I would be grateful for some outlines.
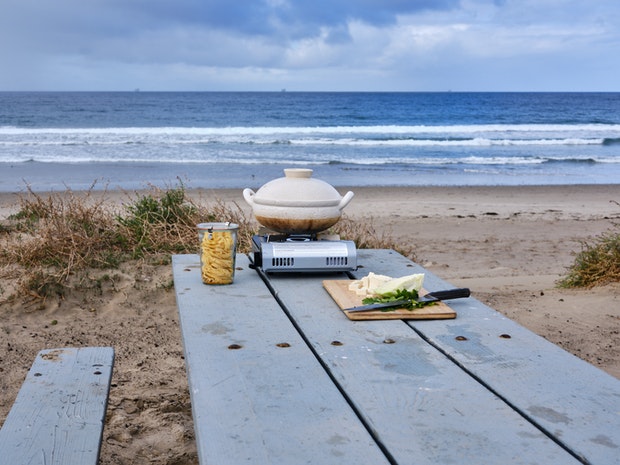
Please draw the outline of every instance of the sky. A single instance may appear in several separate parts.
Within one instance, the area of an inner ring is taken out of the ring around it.
[[[0,0],[0,90],[7,91],[238,91],[499,91],[620,91],[620,0]]]

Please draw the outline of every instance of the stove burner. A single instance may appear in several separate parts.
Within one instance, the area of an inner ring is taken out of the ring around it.
[[[264,236],[265,242],[300,242],[317,241],[317,234],[267,234]]]
[[[291,235],[286,238],[287,243],[288,242],[306,242],[314,240],[316,240],[316,236],[306,235]]]
[[[336,271],[348,271],[355,270],[357,266],[355,244],[351,241],[339,240],[338,236],[319,237],[315,234],[266,234],[253,236],[253,264],[266,272],[287,271],[315,272]]]

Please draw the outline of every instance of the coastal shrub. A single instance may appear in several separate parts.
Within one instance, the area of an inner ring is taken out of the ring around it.
[[[13,280],[17,274],[17,294],[33,300],[44,300],[50,297],[63,297],[70,286],[80,288],[88,282],[88,269],[117,269],[127,261],[140,260],[153,266],[169,266],[171,255],[177,253],[198,253],[197,223],[206,222],[231,222],[239,224],[238,252],[247,253],[251,250],[252,236],[258,232],[258,224],[234,202],[224,202],[218,199],[205,204],[187,197],[184,185],[167,189],[150,188],[146,193],[128,194],[128,201],[117,211],[109,200],[106,191],[95,191],[93,186],[87,192],[75,193],[68,189],[64,192],[41,195],[29,189],[19,197],[19,211],[4,221],[0,238],[0,278]],[[344,217],[329,231],[355,243],[358,248],[391,248],[414,260],[415,256],[411,246],[396,243],[385,231],[378,233],[371,218],[358,221]]]
[[[371,218],[365,218],[362,222],[358,219],[353,219],[343,215],[339,221],[330,230],[331,233],[339,235],[341,239],[353,241],[358,249],[391,249],[414,261],[417,259],[414,251],[414,247],[406,243],[405,244],[396,242],[389,232],[385,230],[378,232],[374,225],[374,220]]]
[[[228,221],[239,224],[239,252],[247,252],[250,248],[252,236],[257,228],[236,203],[226,204],[219,200],[202,205],[187,197],[185,187],[181,184],[177,187],[164,190],[153,188],[146,194],[140,195],[125,205],[125,215],[116,214],[119,238],[133,258],[151,257],[179,253],[194,253],[198,250],[196,224],[204,222],[223,222]]]
[[[126,215],[116,215],[116,220],[118,224],[118,237],[128,250],[133,258],[142,258],[148,253],[180,253],[186,251],[188,230],[194,230],[199,209],[185,199],[185,187],[181,186],[163,191],[153,188],[151,193],[139,196],[137,200],[125,205]]]
[[[75,268],[96,267],[108,266],[101,260],[100,249],[112,250],[118,247],[111,217],[105,204],[105,197],[94,198],[91,190],[79,195],[69,190],[63,193],[54,193],[44,197],[29,190],[26,196],[20,196],[20,211],[10,217],[19,233],[11,248],[6,251],[10,261],[19,263],[29,268],[38,266],[64,268],[61,275],[68,276]]]
[[[25,297],[44,300],[49,297],[62,297],[71,282],[80,287],[82,280],[81,274],[92,268],[105,269],[118,267],[127,260],[142,259],[154,265],[169,265],[172,253],[194,253],[198,250],[196,224],[203,222],[231,221],[239,224],[239,253],[249,252],[251,245],[251,238],[257,229],[252,219],[248,219],[237,204],[226,204],[218,200],[211,204],[199,205],[187,198],[184,186],[164,190],[152,188],[145,194],[130,194],[120,213],[113,210],[105,192],[96,192],[93,185],[87,192],[77,194],[69,190],[43,195],[29,189],[19,197],[19,210],[2,222],[0,258],[3,265],[0,269],[0,278],[9,278],[18,274],[18,293]]]
[[[596,237],[592,243],[583,243],[581,252],[578,253],[573,264],[569,269],[568,275],[560,281],[559,285],[566,288],[575,287],[583,287],[590,288],[597,285],[607,284],[613,282],[620,282],[620,232],[616,231],[606,233]]]
[[[111,266],[109,256],[115,256],[119,247],[114,233],[113,220],[105,206],[105,196],[94,197],[92,189],[80,194],[67,190],[63,193],[55,193],[43,196],[28,189],[27,193],[19,197],[20,210],[9,218],[14,232],[3,240],[0,254],[7,266],[19,264],[25,271],[19,275],[19,288],[22,295],[38,298],[63,295],[67,279],[78,270],[88,268],[99,268]]]

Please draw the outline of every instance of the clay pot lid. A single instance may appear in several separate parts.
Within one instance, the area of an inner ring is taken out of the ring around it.
[[[313,169],[297,168],[284,169],[285,176],[268,182],[261,187],[256,193],[253,200],[257,204],[276,206],[317,207],[338,206],[342,199],[342,197],[335,188],[326,182],[321,180],[312,178]]]

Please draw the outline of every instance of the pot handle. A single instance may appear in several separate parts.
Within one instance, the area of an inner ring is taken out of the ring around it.
[[[339,210],[341,210],[345,208],[352,199],[354,195],[353,191],[348,191],[343,197],[340,202],[338,206]]]
[[[254,206],[254,198],[255,192],[249,188],[245,188],[243,191],[243,196],[245,200],[250,206]]]

